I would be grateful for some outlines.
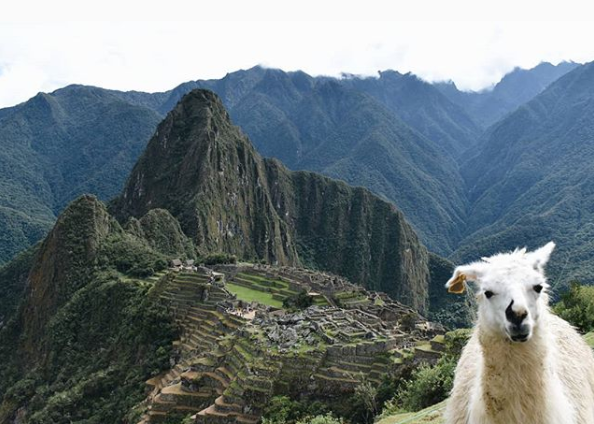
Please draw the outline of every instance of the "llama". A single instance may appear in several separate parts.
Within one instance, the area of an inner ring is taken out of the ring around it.
[[[447,424],[594,424],[594,357],[591,350],[576,331],[567,322],[549,312],[547,288],[544,267],[556,245],[551,242],[532,253],[524,249],[497,255],[466,265],[457,267],[446,286],[450,292],[463,293],[467,281],[477,283],[478,321],[457,365],[453,389],[447,405],[445,416]]]

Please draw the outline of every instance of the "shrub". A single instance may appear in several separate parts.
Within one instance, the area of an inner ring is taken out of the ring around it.
[[[466,344],[471,333],[469,329],[460,329],[446,334],[445,339],[445,352],[435,365],[423,364],[412,371],[410,377],[399,383],[394,397],[385,403],[382,413],[383,417],[404,411],[412,412],[420,410],[445,400],[452,388],[456,366],[463,348]]]
[[[378,389],[369,382],[363,382],[356,387],[354,395],[351,398],[349,403],[350,407],[347,417],[351,423],[366,424],[371,424],[378,411]]]
[[[344,423],[342,419],[334,417],[332,414],[328,414],[324,415],[320,415],[313,417],[307,417],[304,419],[297,422],[297,424],[342,424]]]
[[[308,295],[306,291],[303,290],[298,293],[292,296],[287,297],[283,301],[283,307],[289,309],[305,309],[313,305],[313,297]]]
[[[210,254],[200,260],[200,261],[206,265],[227,264],[233,264],[237,263],[237,257],[234,255],[223,253],[217,253],[215,254]]]
[[[128,270],[128,275],[133,276],[131,277],[145,278],[149,277],[153,275],[154,275],[155,271],[153,268],[144,266],[134,266]]]
[[[446,399],[453,385],[454,374],[457,362],[456,359],[450,356],[444,356],[439,360],[435,366],[424,364],[414,371],[411,380],[406,381],[397,394],[395,399],[397,399],[396,406],[407,411],[418,411]]]
[[[264,411],[263,418],[263,424],[281,424],[312,423],[322,424],[326,423],[330,424],[339,423],[342,421],[322,421],[329,417],[328,407],[321,402],[304,399],[299,401],[293,400],[287,396],[275,396],[270,401]]]
[[[279,424],[295,422],[301,413],[299,402],[291,400],[288,396],[276,396],[271,399],[264,412],[264,423],[273,424]]]
[[[569,290],[561,296],[561,300],[554,306],[553,311],[558,315],[579,329],[581,332],[586,333],[594,330],[594,287],[590,286],[584,286],[575,281],[571,283]]]

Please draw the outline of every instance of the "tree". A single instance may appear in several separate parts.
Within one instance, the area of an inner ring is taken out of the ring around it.
[[[578,281],[573,281],[570,285],[569,291],[561,295],[561,300],[554,306],[553,311],[558,315],[579,329],[581,332],[586,333],[594,330],[594,286],[582,286]]]
[[[292,296],[287,297],[283,301],[283,307],[289,309],[305,309],[313,305],[313,297],[307,294],[307,293],[304,289],[298,293]]]

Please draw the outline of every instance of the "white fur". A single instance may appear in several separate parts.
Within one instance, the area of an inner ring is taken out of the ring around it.
[[[591,350],[576,331],[566,322],[549,311],[546,279],[544,275],[544,268],[555,245],[551,242],[536,251],[527,253],[525,249],[497,255],[457,268],[445,287],[450,287],[463,274],[467,281],[474,281],[478,286],[477,298],[479,306],[478,321],[470,340],[464,349],[456,370],[454,385],[445,415],[447,424],[594,424],[594,357]],[[513,342],[511,338],[513,330],[504,313],[513,299],[511,307],[515,313],[527,313],[524,323],[529,332],[526,342]],[[539,295],[533,288],[538,285],[545,287]],[[484,294],[490,290],[494,295],[489,299]]]

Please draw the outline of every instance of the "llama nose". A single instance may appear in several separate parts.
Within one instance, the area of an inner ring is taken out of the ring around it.
[[[514,303],[513,299],[506,310],[506,316],[507,320],[515,326],[519,327],[528,314],[525,308],[519,308],[518,310],[514,311],[512,307]]]

